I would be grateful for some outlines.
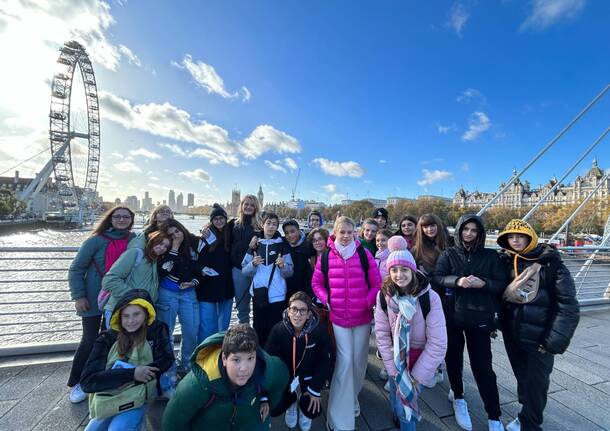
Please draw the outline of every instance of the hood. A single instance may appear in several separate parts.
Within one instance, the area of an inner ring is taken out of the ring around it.
[[[133,289],[126,293],[117,303],[114,308],[110,322],[110,328],[118,332],[120,329],[120,311],[128,305],[138,305],[147,310],[149,317],[146,325],[150,326],[154,321],[156,317],[156,312],[149,294],[146,290],[140,289]]]
[[[223,331],[210,336],[203,341],[195,350],[190,359],[192,371],[200,382],[210,381],[210,389],[216,392],[226,393],[231,391],[230,384],[222,379],[225,372],[221,366],[222,362],[220,358],[225,332]],[[256,352],[257,360],[256,368],[251,378],[261,382],[264,378],[264,374],[269,355],[259,347]]]
[[[479,232],[473,248],[473,252],[474,251],[481,249],[485,247],[485,243],[486,235],[483,222],[481,217],[475,214],[463,214],[459,219],[456,225],[454,236],[455,244],[459,247],[465,249],[465,247],[461,237],[461,233],[464,225],[470,222],[474,222],[477,224]]]
[[[281,235],[278,230],[273,236],[273,237],[268,239],[264,237],[264,232],[262,231],[258,231],[254,234],[259,238],[259,242],[270,244],[275,242],[279,242],[276,240],[282,241],[283,239]]]
[[[305,234],[301,231],[300,230],[300,235],[299,239],[295,245],[290,244],[287,240],[286,243],[292,248],[296,248],[300,246],[304,243],[306,238]]]
[[[307,227],[310,228],[311,228],[310,221],[310,217],[313,215],[317,215],[320,219],[320,227],[324,225],[324,220],[322,215],[320,211],[315,210],[311,212],[310,212],[307,218]]]
[[[388,257],[390,253],[390,252],[389,248],[386,248],[386,249],[382,251],[380,250],[377,251],[375,255],[375,259],[379,259],[382,260]]]
[[[535,249],[538,244],[538,238],[534,229],[525,221],[518,219],[513,219],[507,224],[505,228],[498,236],[497,241],[498,245],[509,252],[524,255]],[[530,242],[526,248],[522,252],[518,253],[511,248],[508,242],[508,234],[521,234],[530,238]]]
[[[310,307],[309,309],[311,313],[310,318],[306,321],[304,326],[299,336],[300,337],[304,336],[304,334],[309,334],[318,326],[319,322],[319,318],[316,312]],[[289,319],[288,313],[288,309],[285,309],[283,313],[283,319],[282,321],[284,326],[287,330],[291,336],[294,336],[294,328]]]

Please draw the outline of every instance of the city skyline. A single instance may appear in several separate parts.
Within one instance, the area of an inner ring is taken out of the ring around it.
[[[0,176],[19,169],[24,177],[36,174],[48,159],[49,81],[55,72],[58,50],[66,40],[76,39],[86,47],[97,76],[101,125],[101,162],[98,192],[107,199],[141,195],[146,190],[154,203],[168,200],[169,189],[193,195],[195,205],[227,202],[235,183],[245,192],[256,194],[260,184],[268,202],[289,201],[293,193],[296,198],[334,203],[357,199],[435,195],[451,198],[458,189],[493,191],[519,169],[608,83],[610,58],[607,53],[609,3],[586,0],[538,0],[526,3],[447,1],[379,6],[368,2],[356,8],[349,2],[294,4],[279,2],[190,3],[181,8],[153,0],[147,8],[135,2],[80,0],[60,0],[51,8],[24,1],[13,1],[0,12],[0,45],[7,58],[21,58],[27,51],[26,62],[8,62],[0,73]],[[558,177],[606,126],[610,100],[607,96],[525,176],[533,184],[543,184],[554,175]],[[610,148],[601,145],[592,153],[603,166],[610,166]],[[75,140],[71,153],[76,159],[87,151]],[[587,173],[589,163],[583,163],[566,181]],[[171,37],[157,31],[162,25]]]

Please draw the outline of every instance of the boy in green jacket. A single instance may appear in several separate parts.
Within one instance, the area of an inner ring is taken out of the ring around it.
[[[205,339],[195,351],[191,359],[192,369],[180,382],[163,415],[162,428],[167,431],[196,430],[234,431],[256,431],[269,430],[271,426],[270,409],[279,404],[288,382],[288,370],[280,359],[269,355],[259,347],[256,332],[248,324],[236,324],[225,333],[220,332]]]

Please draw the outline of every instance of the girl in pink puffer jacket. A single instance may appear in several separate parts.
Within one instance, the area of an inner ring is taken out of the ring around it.
[[[421,279],[416,276],[417,267],[403,237],[395,236],[387,242],[391,251],[386,264],[389,274],[378,296],[375,314],[375,332],[378,348],[389,376],[390,386],[390,400],[393,410],[400,422],[400,430],[414,430],[420,417],[417,401],[422,383],[431,383],[438,367],[444,359],[447,347],[447,340],[445,320],[440,297],[431,289],[429,284],[423,284]],[[424,319],[419,299],[424,295],[428,295],[430,306],[429,315]],[[386,310],[382,306],[381,295],[383,295],[387,306]]]
[[[351,430],[355,429],[355,417],[359,415],[358,394],[362,388],[366,372],[373,307],[381,284],[381,277],[375,261],[369,251],[365,250],[368,263],[368,284],[358,253],[359,242],[353,238],[355,223],[348,217],[339,217],[335,222],[333,233],[328,239],[328,276],[329,292],[326,287],[325,278],[321,268],[321,258],[317,261],[312,280],[312,287],[315,294],[320,301],[328,306],[337,348],[335,367],[331,383],[328,406],[327,424],[330,429]]]

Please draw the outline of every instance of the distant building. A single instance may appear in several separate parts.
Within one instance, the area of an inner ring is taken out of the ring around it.
[[[141,210],[145,212],[150,212],[153,208],[153,202],[151,197],[150,199],[149,193],[150,192],[146,191],[145,196],[142,200],[141,206]]]
[[[192,207],[195,205],[195,195],[192,193],[188,193],[187,198],[187,206]]]
[[[304,207],[310,211],[316,210],[320,210],[326,208],[326,204],[322,202],[319,202],[311,200],[306,202]]]
[[[119,206],[123,204],[122,203],[121,199],[117,197],[114,202],[115,206]]]
[[[388,197],[386,200],[387,206],[396,206],[404,202],[412,202],[415,200],[414,199],[399,197]]]
[[[168,201],[168,205],[172,210],[176,210],[176,204],[175,193],[173,189],[171,189],[169,190]]]
[[[257,198],[259,202],[260,208],[264,208],[264,196],[262,188],[262,185],[259,185],[259,189],[257,194]]]
[[[225,207],[228,214],[228,215],[232,216],[236,216],[238,215],[241,198],[241,194],[239,189],[235,188],[234,188],[231,193],[231,202],[228,202]]]
[[[571,205],[579,203],[599,185],[604,175],[603,171],[599,168],[597,160],[594,159],[591,167],[584,177],[577,176],[572,184],[561,184],[553,191],[542,205]],[[517,179],[510,187],[492,206],[496,207],[513,208],[532,207],[552,188],[556,185],[558,180],[553,177],[549,182],[536,188],[532,188],[529,182]],[[486,193],[477,191],[473,192],[468,192],[460,188],[453,197],[453,203],[462,207],[482,207],[494,197],[497,192]],[[610,193],[610,179],[606,178],[593,197],[607,204]],[[501,183],[498,190],[505,188],[505,183]]]
[[[286,202],[285,206],[292,209],[297,209],[297,210],[305,208],[306,204],[306,202],[300,199],[295,199],[297,200],[291,200],[287,202]]]
[[[184,197],[182,193],[180,193],[177,195],[176,202],[176,210],[179,212],[183,212],[184,210]]]
[[[49,210],[49,206],[55,201],[57,200],[57,191],[50,177],[42,189],[29,205],[28,210],[38,214],[41,214]],[[0,177],[0,191],[7,190],[15,193],[19,199],[20,195],[35,178],[23,178],[19,176],[19,171],[15,171],[14,177]]]
[[[438,200],[442,201],[446,203],[452,203],[452,199],[446,197],[434,195],[421,195],[416,198],[418,201],[431,200]]]
[[[135,212],[140,210],[140,203],[136,196],[131,195],[133,196],[127,196],[123,203],[123,205],[127,206],[130,209]]]

